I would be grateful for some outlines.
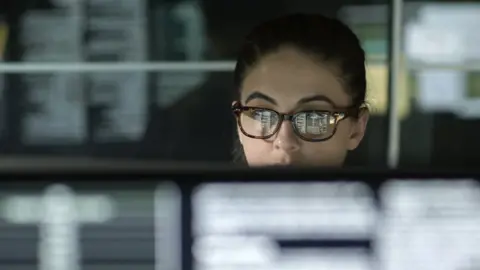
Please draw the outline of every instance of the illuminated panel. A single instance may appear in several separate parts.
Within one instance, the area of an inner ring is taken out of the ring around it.
[[[84,196],[75,194],[75,192],[67,186],[59,184],[50,186],[42,193],[35,195],[15,195],[5,196],[2,204],[3,208],[2,215],[7,224],[2,228],[6,231],[10,230],[13,237],[23,237],[19,235],[13,235],[20,228],[38,226],[38,237],[24,237],[22,242],[37,247],[38,270],[80,270],[81,266],[80,226],[89,223],[104,224],[115,218],[115,202],[106,195],[90,195]],[[7,246],[11,244],[0,238],[2,244]],[[23,257],[23,261],[29,261],[34,258]]]
[[[85,105],[88,100],[85,96],[83,88],[83,79],[80,73],[63,74],[47,73],[43,74],[22,74],[22,83],[25,87],[25,115],[22,119],[22,143],[26,145],[69,145],[82,144],[88,137],[87,123],[87,116],[84,109]],[[20,44],[25,50],[22,55],[22,61],[29,63],[42,62],[77,63],[82,61],[82,39],[83,33],[82,29],[81,14],[75,14],[77,9],[73,8],[63,11],[59,9],[47,10],[31,10],[24,14],[20,23],[21,29],[19,39]]]
[[[158,186],[155,192],[155,265],[155,270],[180,270],[181,268],[181,217],[181,193],[174,184],[166,183]]]
[[[362,183],[331,183],[249,184],[209,184],[201,186],[194,192],[192,200],[193,214],[193,234],[194,238],[193,253],[195,270],[245,269],[271,270],[286,269],[334,269],[357,270],[371,269],[368,248],[369,241],[374,229],[377,214],[373,196],[369,188]]]
[[[4,54],[8,39],[8,31],[9,29],[7,24],[2,22],[0,17],[0,60],[1,62],[4,58]]]
[[[146,126],[147,88],[147,74],[142,71],[119,73],[110,73],[106,72],[93,73],[87,74],[88,87],[91,93],[89,105],[90,111],[95,119],[93,131],[93,140],[97,143],[123,142],[136,141],[142,138]],[[84,53],[87,61],[94,62],[143,62],[147,60],[146,42],[147,38],[144,31],[147,27],[145,17],[146,11],[146,1],[142,0],[129,1],[131,0],[100,1],[88,0],[86,4],[87,8],[85,19],[87,23],[85,30],[88,37],[86,41]]]
[[[22,266],[28,266],[28,269],[69,270],[114,269],[119,270],[135,269],[140,270],[180,270],[180,260],[180,195],[175,186],[167,183],[159,185],[156,189],[144,190],[108,189],[100,183],[84,189],[74,189],[62,184],[54,185],[35,192],[23,193],[19,190],[0,193],[0,264],[7,269],[18,269]]]
[[[385,210],[382,224],[379,228],[378,235],[378,253],[381,264],[380,269],[389,270],[434,270],[478,269],[480,265],[480,197],[478,185],[475,181],[464,180],[436,181],[402,181],[398,180],[388,183],[381,191],[381,199]]]

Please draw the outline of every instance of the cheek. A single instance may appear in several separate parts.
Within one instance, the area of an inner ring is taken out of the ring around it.
[[[326,141],[322,142],[315,143],[311,142],[305,142],[302,148],[302,153],[308,164],[324,166],[341,166],[343,163],[347,153],[348,138],[349,138],[348,128],[342,127],[339,126],[334,136],[330,139]]]
[[[344,145],[332,139],[324,142],[314,143],[307,143],[303,149],[303,156],[305,163],[314,166],[325,166],[329,167],[334,166],[342,166],[343,163],[346,157],[347,151]]]
[[[342,144],[346,147],[351,136],[353,123],[352,123],[346,119],[338,124],[337,129],[334,136],[333,135],[332,140]]]
[[[272,144],[268,142],[263,140],[253,139],[242,135],[242,142],[243,148],[245,155],[247,161],[250,166],[256,166],[265,165],[268,158],[269,153],[271,152]]]

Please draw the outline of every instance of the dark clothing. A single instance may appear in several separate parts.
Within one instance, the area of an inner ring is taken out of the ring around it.
[[[213,73],[202,86],[188,94],[182,99],[171,107],[153,113],[144,138],[144,145],[141,150],[141,155],[145,157],[165,159],[171,161],[230,161],[232,157],[232,150],[234,139],[234,118],[230,108],[234,97],[234,89],[227,87],[232,84],[232,73]]]

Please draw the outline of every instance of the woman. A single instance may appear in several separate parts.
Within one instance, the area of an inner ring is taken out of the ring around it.
[[[356,35],[345,25],[337,20],[318,15],[296,14],[269,21],[257,27],[247,36],[238,56],[234,76],[235,85],[239,95],[237,101],[233,102],[232,109],[237,120],[238,133],[240,145],[239,152],[249,166],[283,165],[330,166],[342,166],[348,151],[356,149],[364,136],[368,119],[368,109],[365,105],[366,87],[365,54]]]

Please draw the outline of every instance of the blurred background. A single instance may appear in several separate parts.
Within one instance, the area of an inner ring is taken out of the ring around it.
[[[475,167],[480,149],[480,1],[291,0],[0,0],[0,167],[13,167],[22,173],[21,165],[33,159],[38,166],[58,162],[79,164],[79,160],[91,160],[83,166],[87,172],[98,159],[119,160],[121,169],[133,161],[176,162],[231,162],[235,138],[235,123],[229,107],[234,96],[232,72],[236,53],[245,34],[255,25],[269,18],[292,12],[315,12],[337,17],[347,23],[359,36],[367,53],[368,99],[372,114],[367,135],[360,148],[349,157],[348,165],[372,167]],[[196,270],[239,269],[238,263],[257,263],[264,266],[257,269],[439,270],[480,269],[479,209],[480,187],[478,181],[414,182],[380,185],[373,175],[358,175],[358,181],[350,185],[344,182],[305,184],[298,178],[294,184],[197,185],[200,179],[133,179],[129,182],[107,181],[108,176],[88,177],[92,184],[70,181],[68,176],[57,175],[49,181],[66,181],[66,185],[41,186],[15,177],[1,178],[0,185],[0,269],[17,270],[153,270]]]
[[[231,0],[4,0],[0,5],[0,99],[0,152],[5,157],[73,158],[86,157],[170,161],[209,161],[230,162],[235,136],[233,118],[229,110],[233,95],[232,73],[236,52],[244,36],[253,25],[275,16],[298,11],[315,12],[340,18],[353,28],[360,38],[367,53],[368,63],[368,98],[373,113],[367,135],[359,150],[349,157],[349,165],[384,167],[390,159],[399,160],[391,166],[472,167],[476,165],[475,159],[480,151],[480,45],[480,1],[396,1],[394,9],[391,2],[382,0],[346,0],[326,1],[304,0]],[[399,38],[392,41],[395,11],[402,19]],[[395,56],[399,68],[391,69]],[[397,77],[390,83],[390,73]],[[389,89],[394,93],[389,101]],[[401,50],[395,53],[394,44]],[[392,150],[398,143],[399,151]]]

